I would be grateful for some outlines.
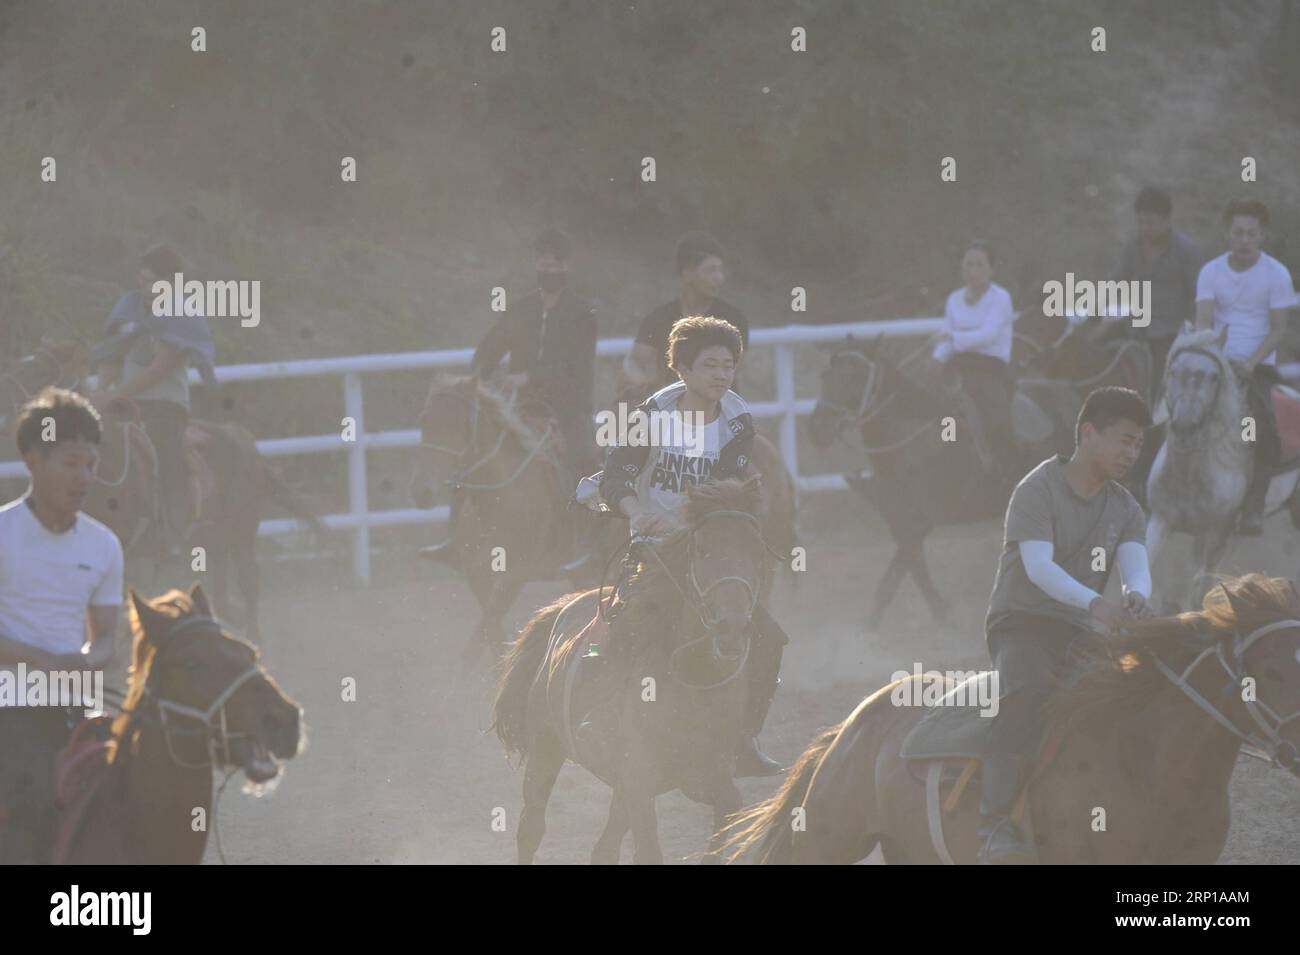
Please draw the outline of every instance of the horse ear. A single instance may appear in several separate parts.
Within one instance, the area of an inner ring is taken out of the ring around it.
[[[156,610],[148,600],[142,597],[132,588],[129,592],[132,628],[138,636],[148,639],[152,639],[152,635],[163,631],[171,619]]]
[[[1219,584],[1232,610],[1236,627],[1240,629],[1249,612],[1249,608],[1244,599],[1237,595],[1228,586],[1228,581],[1224,580]]]
[[[196,583],[190,591],[190,597],[195,614],[208,617],[213,616],[210,603],[205,593],[200,584]]]

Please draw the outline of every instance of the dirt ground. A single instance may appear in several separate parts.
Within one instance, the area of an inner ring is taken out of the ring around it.
[[[310,730],[309,749],[290,764],[277,791],[258,799],[241,794],[233,780],[219,807],[222,841],[229,861],[243,863],[511,863],[523,772],[506,761],[496,736],[485,733],[492,689],[486,673],[467,679],[457,675],[456,658],[476,613],[469,590],[447,570],[432,571],[395,547],[376,560],[374,585],[354,588],[340,571],[331,585],[312,580],[322,572],[307,562],[266,562],[265,662],[287,691],[304,705]],[[931,541],[928,552],[936,579],[951,595],[961,626],[942,630],[930,624],[916,589],[906,582],[880,633],[863,631],[865,598],[890,553],[878,525],[866,520],[845,527],[834,524],[807,545],[809,565],[796,592],[781,586],[772,607],[793,637],[763,741],[773,756],[792,762],[819,727],[837,722],[896,669],[985,666],[982,620],[999,545],[993,523],[948,529]],[[1221,863],[1300,863],[1300,783],[1287,774],[1243,757],[1232,780],[1232,828]],[[567,765],[555,786],[539,863],[584,863],[603,824],[610,791],[579,766]],[[668,862],[690,862],[709,836],[711,812],[676,793],[658,800],[661,841]],[[1266,538],[1230,554],[1227,570],[1264,569],[1294,577],[1295,533],[1284,519],[1272,521]],[[559,584],[532,584],[511,613],[518,626],[532,609],[561,592]],[[776,780],[744,780],[742,791],[750,803],[774,791]],[[357,702],[342,702],[341,681],[356,678]],[[504,808],[508,829],[498,833],[491,825],[495,808]],[[630,861],[630,837],[624,844],[623,861]],[[212,839],[207,861],[217,861]]]

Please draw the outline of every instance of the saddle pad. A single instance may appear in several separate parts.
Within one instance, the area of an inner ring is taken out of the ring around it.
[[[927,708],[928,712],[906,736],[899,751],[903,759],[925,759],[966,757],[980,759],[985,751],[985,741],[994,721],[992,717],[981,716],[980,699],[987,699],[991,697],[989,682],[993,671],[983,671],[973,675],[950,690],[934,705]]]
[[[1300,393],[1290,387],[1278,385],[1272,389],[1272,401],[1280,442],[1279,464],[1285,465],[1295,459],[1300,452]]]

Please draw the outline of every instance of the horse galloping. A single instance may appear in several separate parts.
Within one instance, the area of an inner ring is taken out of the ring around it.
[[[1289,580],[1253,575],[1226,581],[1208,595],[1200,612],[1133,622],[1127,634],[1098,642],[1096,652],[1076,662],[1072,676],[1051,700],[1038,763],[1019,797],[1044,864],[1210,864],[1217,860],[1229,833],[1229,781],[1242,750],[1300,775],[1300,595]],[[978,853],[979,786],[967,786],[977,759],[940,754],[928,759],[904,759],[907,738],[933,708],[894,704],[922,698],[908,684],[923,678],[910,675],[867,696],[843,723],[820,732],[774,796],[743,814],[728,834],[734,860],[752,851],[758,863],[847,864],[862,860],[878,846],[890,863],[974,862]],[[962,774],[946,795],[940,784],[945,763]],[[1240,688],[1248,677],[1257,680],[1258,696],[1245,701]],[[1106,826],[1096,829],[1097,806],[1105,809]],[[968,723],[988,722],[972,711]],[[805,824],[791,826],[796,813]]]
[[[254,790],[270,787],[280,778],[282,763],[300,753],[304,732],[301,707],[285,695],[259,663],[257,648],[222,631],[200,586],[187,593],[176,590],[150,601],[131,592],[131,619],[134,636],[130,684],[122,710],[105,733],[102,722],[88,721],[69,747],[78,753],[61,774],[62,804],[51,861],[72,864],[199,864],[206,848],[208,827],[194,827],[196,808],[208,819],[214,811],[213,772],[242,770]]]
[[[544,834],[546,806],[562,764],[573,759],[612,787],[608,821],[592,853],[592,863],[617,863],[625,834],[632,830],[636,863],[662,863],[654,805],[656,794],[679,789],[692,800],[713,806],[715,830],[721,828],[742,803],[732,775],[746,706],[751,622],[769,564],[757,514],[759,495],[755,478],[703,484],[690,488],[686,528],[646,552],[634,588],[608,628],[612,647],[592,655],[584,637],[599,605],[600,590],[567,596],[538,611],[525,627],[507,657],[493,709],[493,724],[508,752],[522,754],[525,766],[524,803],[517,838],[520,863],[531,862]],[[721,862],[716,838],[710,845],[704,861]]]

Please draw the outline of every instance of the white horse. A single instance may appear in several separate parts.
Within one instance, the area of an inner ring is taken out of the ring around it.
[[[1158,565],[1159,552],[1170,533],[1180,532],[1194,535],[1194,558],[1199,566],[1190,595],[1196,606],[1212,584],[1212,575],[1231,538],[1239,510],[1253,476],[1255,446],[1245,420],[1249,413],[1246,401],[1247,377],[1222,352],[1227,329],[1195,331],[1187,324],[1168,352],[1163,403],[1156,411],[1156,423],[1167,422],[1167,436],[1148,477],[1147,498],[1151,514],[1147,530],[1147,547],[1153,567]],[[1266,516],[1290,503],[1293,520],[1300,518],[1300,499],[1295,495],[1300,478],[1300,463],[1283,464],[1271,481],[1266,500]],[[1289,400],[1300,400],[1300,394],[1286,388]],[[1167,598],[1166,610],[1177,609]]]

